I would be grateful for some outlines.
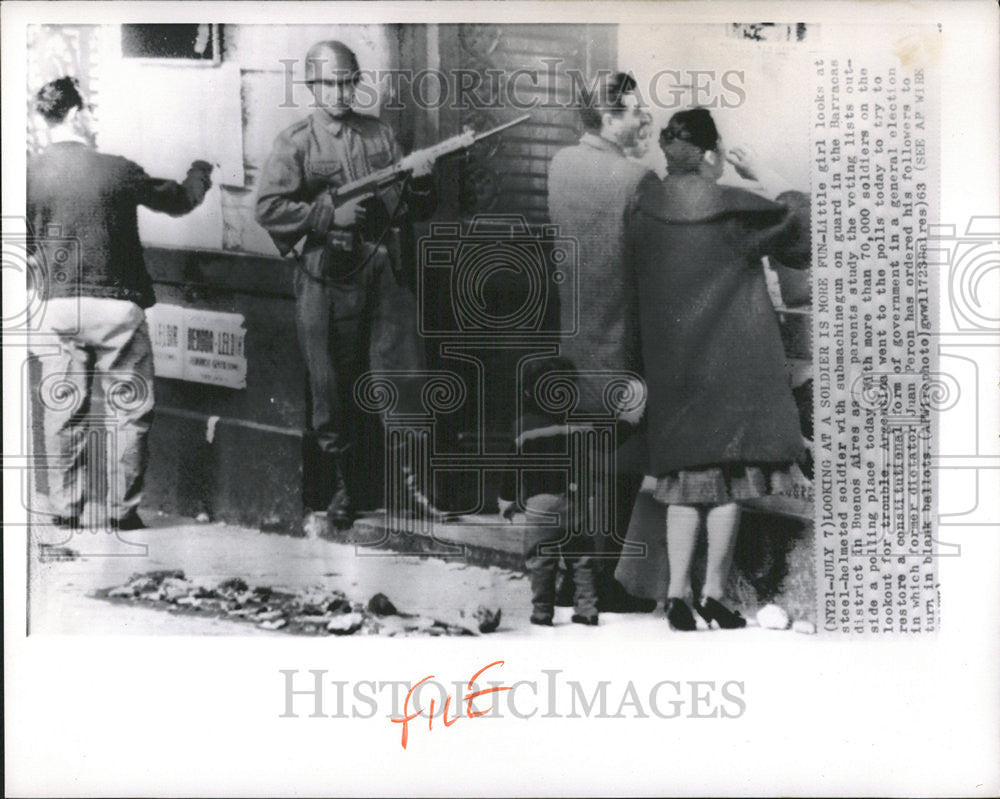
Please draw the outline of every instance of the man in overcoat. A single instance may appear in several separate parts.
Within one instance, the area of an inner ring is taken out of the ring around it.
[[[551,161],[548,178],[548,204],[550,220],[559,227],[560,235],[576,239],[579,259],[578,295],[563,292],[560,298],[563,331],[569,329],[575,314],[579,321],[577,333],[564,338],[560,353],[571,360],[577,372],[580,397],[578,413],[607,413],[602,390],[608,379],[594,372],[642,372],[636,294],[632,267],[625,258],[626,225],[645,187],[660,182],[654,172],[627,157],[650,127],[651,119],[636,93],[635,79],[625,72],[602,75],[591,88],[580,93],[580,116],[584,131],[578,144],[560,150]],[[635,436],[617,451],[615,473],[602,473],[600,490],[616,498],[612,516],[616,522],[615,533],[598,536],[595,543],[606,555],[599,559],[598,588],[602,610],[652,610],[649,602],[630,598],[612,577],[632,507],[642,477],[641,436]]]

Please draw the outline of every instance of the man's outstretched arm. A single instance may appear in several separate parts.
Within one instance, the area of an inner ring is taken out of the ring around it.
[[[153,210],[163,212],[173,216],[180,216],[190,212],[200,205],[212,184],[210,177],[213,165],[201,160],[192,163],[183,182],[150,177],[141,167],[134,165],[135,173],[133,177],[136,187],[136,202]]]

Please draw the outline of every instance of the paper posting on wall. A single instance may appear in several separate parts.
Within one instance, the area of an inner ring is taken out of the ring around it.
[[[182,345],[183,317],[181,312],[185,309],[176,306],[157,304],[147,309],[146,316],[153,347],[155,376],[168,378],[183,379],[183,354]]]
[[[246,389],[247,362],[244,347],[245,333],[244,318],[241,314],[207,311],[157,303],[146,311],[153,345],[155,376],[208,384],[237,389]]]

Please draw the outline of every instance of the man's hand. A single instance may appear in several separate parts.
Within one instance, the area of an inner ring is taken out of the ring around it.
[[[337,227],[344,228],[365,223],[365,213],[364,198],[358,198],[349,201],[335,208],[333,224]]]
[[[407,158],[407,163],[412,169],[411,175],[413,179],[424,177],[431,174],[435,163],[435,159],[429,156],[425,156],[415,159],[411,156]]]
[[[194,160],[189,168],[188,175],[196,175],[202,182],[206,193],[212,187],[211,175],[213,168],[212,164],[203,160]]]

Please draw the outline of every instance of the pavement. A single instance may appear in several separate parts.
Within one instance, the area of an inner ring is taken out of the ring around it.
[[[119,541],[106,532],[79,531],[67,539],[46,528],[37,528],[34,538],[56,546],[44,558],[33,545],[29,573],[29,628],[31,633],[68,634],[288,635],[246,622],[179,612],[161,603],[114,602],[95,596],[95,592],[124,584],[133,574],[161,570],[182,570],[187,579],[210,588],[231,578],[240,578],[250,586],[295,591],[312,588],[343,592],[350,600],[365,603],[375,594],[384,593],[401,612],[450,621],[481,606],[503,610],[500,628],[490,635],[572,639],[635,640],[637,636],[671,635],[661,607],[651,614],[602,614],[599,628],[590,628],[570,623],[572,608],[557,608],[554,629],[530,625],[530,588],[524,571],[495,565],[476,565],[463,558],[444,559],[422,553],[401,553],[363,547],[316,537],[295,537],[218,523],[200,523],[190,519],[145,513],[148,529],[122,534]],[[797,634],[760,629],[752,619],[746,631],[711,631],[711,635],[779,637]]]

